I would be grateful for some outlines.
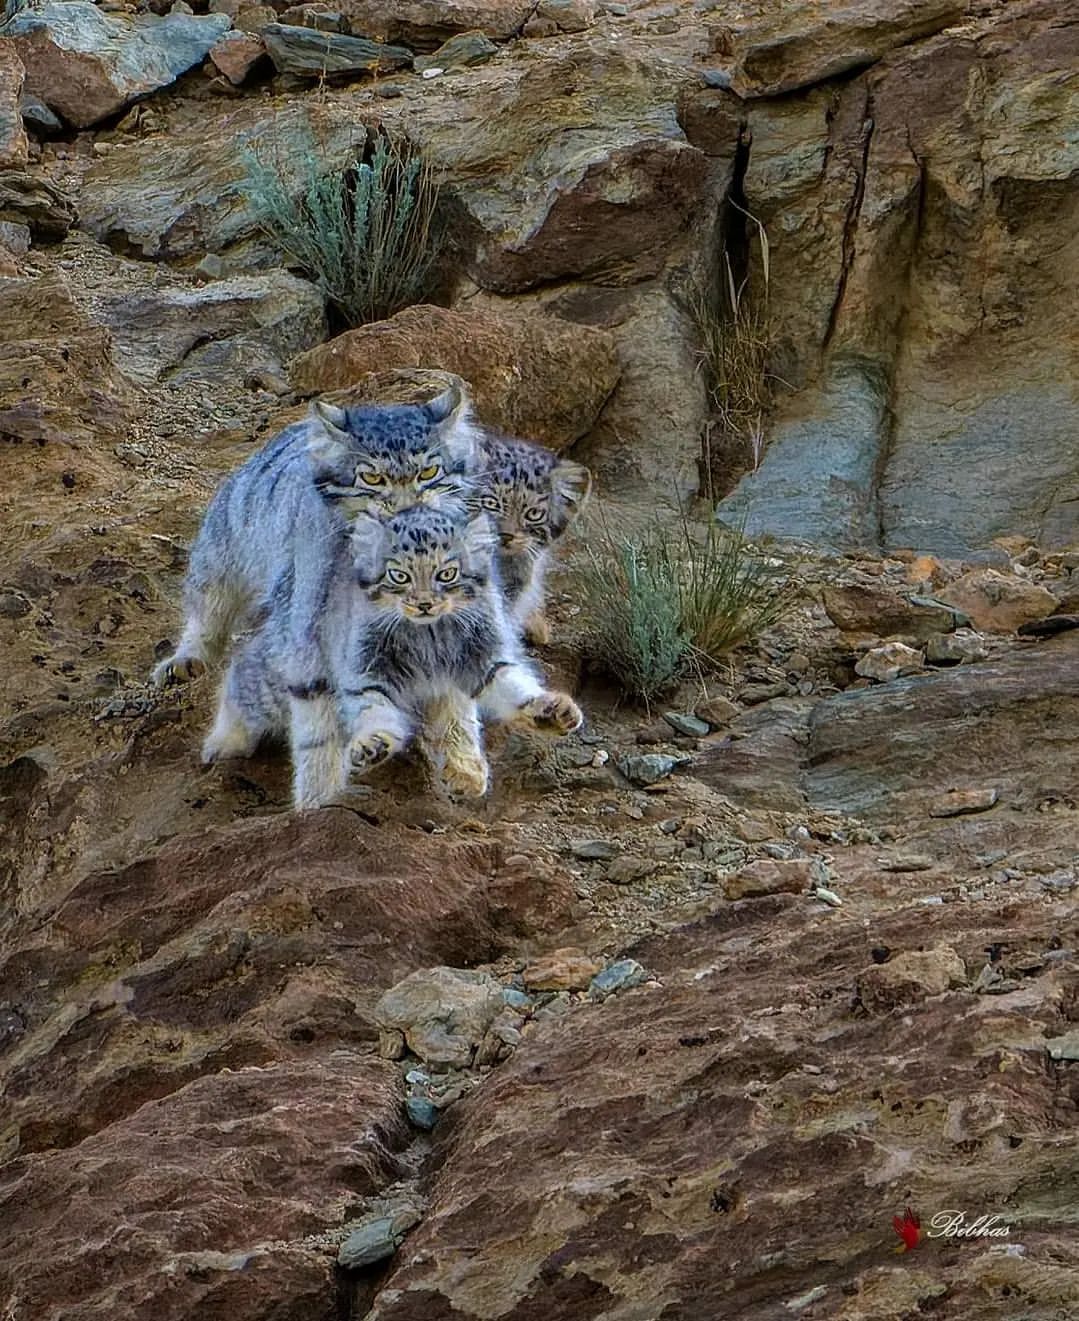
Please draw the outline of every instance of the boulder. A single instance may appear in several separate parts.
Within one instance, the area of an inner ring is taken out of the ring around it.
[[[965,986],[968,980],[963,960],[952,947],[945,945],[928,950],[908,951],[895,956],[884,963],[866,968],[859,977],[858,991],[860,1001],[868,1010],[880,1012],[911,1004],[926,997],[939,995],[950,989]]]
[[[322,297],[311,284],[279,270],[183,288],[162,286],[146,291],[105,294],[95,300],[95,317],[112,331],[117,361],[125,373],[146,384],[166,377],[174,381],[198,379],[212,380],[222,372],[238,378],[253,370],[279,374],[294,355],[319,343],[327,333]]]
[[[980,630],[991,633],[1008,633],[1053,614],[1058,608],[1057,598],[1046,588],[1024,577],[988,568],[971,570],[946,586],[940,594],[943,599],[963,610]]]
[[[408,308],[386,321],[354,329],[297,357],[291,370],[294,387],[303,395],[349,387],[375,368],[435,368],[455,373],[469,383],[477,416],[485,424],[562,449],[589,431],[618,379],[618,365],[609,338],[603,331],[573,324],[551,316],[521,315],[421,306]]]
[[[278,72],[316,79],[388,72],[411,64],[412,53],[403,47],[384,45],[362,38],[321,31],[306,27],[271,23],[261,28],[260,36]]]
[[[492,39],[504,41],[515,36],[535,6],[528,0],[341,0],[333,5],[342,15],[353,33],[384,42],[400,42],[416,49],[432,49],[447,38],[461,32],[475,30]]]
[[[255,66],[266,56],[266,47],[258,37],[239,31],[232,31],[224,34],[208,53],[215,67],[235,86],[241,85]]]
[[[489,973],[437,966],[413,973],[384,994],[375,1007],[376,1018],[381,1029],[401,1031],[411,1050],[422,1060],[436,1066],[467,1066],[497,1016],[502,1012],[505,1003],[501,986]]]
[[[151,14],[106,13],[86,0],[47,0],[42,4],[16,10],[0,26],[0,37],[8,38],[26,68],[26,88],[74,127],[85,128],[111,115],[134,100],[171,83],[186,70],[201,62],[231,23],[227,15]]]
[[[868,633],[884,637],[896,634],[907,635],[923,641],[935,635],[950,631],[956,625],[956,613],[947,605],[924,599],[913,600],[882,587],[865,584],[839,584],[824,588],[821,601],[828,616],[838,629],[851,633]]]
[[[28,225],[35,240],[42,241],[56,241],[64,238],[76,221],[75,208],[67,196],[56,187],[47,181],[17,170],[9,170],[0,174],[0,221]]]
[[[0,44],[0,170],[25,167],[28,159],[28,143],[20,108],[20,99],[25,75],[22,63],[12,44]]]

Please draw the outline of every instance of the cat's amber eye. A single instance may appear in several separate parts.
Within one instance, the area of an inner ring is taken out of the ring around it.
[[[436,477],[440,470],[440,465],[433,464],[426,467],[419,472],[418,476],[420,481],[428,481]]]
[[[525,511],[524,517],[526,522],[533,523],[538,523],[544,520],[546,516],[545,509],[538,507],[534,507]]]
[[[457,566],[449,566],[435,573],[435,580],[442,584],[448,584],[456,581],[459,575],[459,570]]]
[[[360,473],[361,480],[368,486],[377,486],[385,484],[385,478],[382,474],[375,472],[365,471]]]
[[[394,568],[388,568],[386,572],[387,579],[392,583],[399,586],[408,585],[412,580],[411,575],[404,571]]]

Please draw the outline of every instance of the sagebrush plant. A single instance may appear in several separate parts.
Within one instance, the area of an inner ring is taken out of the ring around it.
[[[798,596],[794,579],[782,566],[756,552],[746,541],[743,527],[727,528],[713,521],[703,528],[694,525],[684,512],[669,524],[656,522],[638,534],[614,534],[605,526],[593,541],[584,583],[591,626],[590,652],[594,663],[610,674],[629,697],[649,704],[691,673],[701,673],[722,661],[735,647],[751,641],[785,615]]]
[[[405,307],[425,300],[434,279],[443,241],[439,217],[439,191],[430,165],[410,148],[379,134],[367,161],[358,157],[342,168],[332,168],[312,133],[298,153],[293,145],[287,162],[276,152],[247,156],[248,194],[266,235],[317,284],[345,325],[354,326],[384,319]]]
[[[754,472],[763,458],[765,424],[777,379],[769,369],[774,347],[774,329],[770,308],[770,248],[763,224],[747,212],[746,216],[755,227],[759,252],[759,281],[751,291],[749,275],[737,282],[728,250],[721,250],[718,275],[713,288],[698,285],[690,290],[687,302],[699,338],[698,354],[707,382],[714,426],[705,434],[702,470],[708,483],[712,482],[715,456],[711,450],[739,451]]]

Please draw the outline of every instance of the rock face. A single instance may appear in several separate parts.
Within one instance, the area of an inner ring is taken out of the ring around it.
[[[777,370],[794,391],[782,390],[761,470],[744,479],[729,508],[749,511],[749,527],[844,546],[910,546],[955,554],[1009,532],[1032,534],[1046,544],[1063,545],[1075,540],[1074,404],[1061,383],[1074,374],[1076,344],[1068,291],[1075,255],[1054,256],[1051,233],[1076,227],[1075,145],[1051,126],[1075,116],[1076,30],[1058,27],[1050,0],[1023,0],[925,40],[910,39],[951,20],[958,7],[944,3],[846,6],[814,29],[814,38],[772,65],[769,51],[783,51],[785,36],[744,50],[747,93],[836,69],[833,41],[846,23],[867,24],[895,48],[867,71],[832,88],[809,88],[776,101],[754,100],[730,114],[752,137],[744,174],[745,203],[770,234],[772,305],[785,304],[778,329]],[[701,104],[729,103],[729,93],[697,93]],[[856,64],[870,48],[859,39],[846,49]],[[789,13],[776,10],[772,30],[787,26]],[[1034,302],[1040,311],[1033,322],[1019,311]],[[979,144],[979,168],[972,168],[972,143]]]
[[[346,20],[352,32],[382,41],[402,42],[417,48],[432,48],[454,33],[475,30],[497,40],[506,40],[517,34],[534,7],[528,0],[343,0],[336,7]]]
[[[11,45],[0,46],[0,169],[20,168],[26,165],[28,157],[28,143],[20,111],[20,98],[25,76],[21,60]]]
[[[382,45],[360,38],[275,23],[261,28],[261,34],[267,50],[278,71],[311,78],[357,75],[363,73],[387,72],[411,63],[411,52],[401,47]]]
[[[298,357],[291,376],[296,389],[306,395],[348,387],[375,369],[434,368],[454,373],[469,382],[478,418],[485,424],[562,449],[589,431],[618,379],[618,363],[606,333],[551,317],[503,316],[487,312],[422,306],[405,309],[389,320],[352,330]]]
[[[278,373],[298,353],[320,342],[326,334],[323,300],[313,286],[280,270],[261,276],[240,277],[189,288],[166,288],[147,293],[107,295],[95,301],[95,315],[111,330],[126,373],[146,383],[168,375],[170,379],[209,379],[216,373],[233,372],[239,375],[254,369]]]
[[[67,0],[16,10],[0,27],[0,37],[9,38],[26,68],[26,88],[74,127],[84,128],[105,118],[135,99],[173,82],[177,76],[201,61],[231,23],[227,15],[143,14],[135,18],[104,13],[86,0]]]

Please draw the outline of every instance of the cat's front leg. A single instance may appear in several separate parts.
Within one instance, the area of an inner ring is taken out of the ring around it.
[[[497,720],[525,725],[532,728],[560,735],[575,731],[583,722],[583,713],[568,694],[546,690],[530,669],[518,662],[501,660],[492,666],[475,696],[482,709]]]
[[[342,689],[342,713],[347,733],[347,760],[352,773],[363,776],[404,749],[413,735],[413,725],[409,716],[396,701],[389,690],[373,684]]]
[[[478,798],[486,794],[489,783],[489,766],[483,750],[481,726],[476,702],[461,690],[454,690],[430,699],[425,710],[422,739],[424,750],[431,767],[436,786],[452,797]]]

